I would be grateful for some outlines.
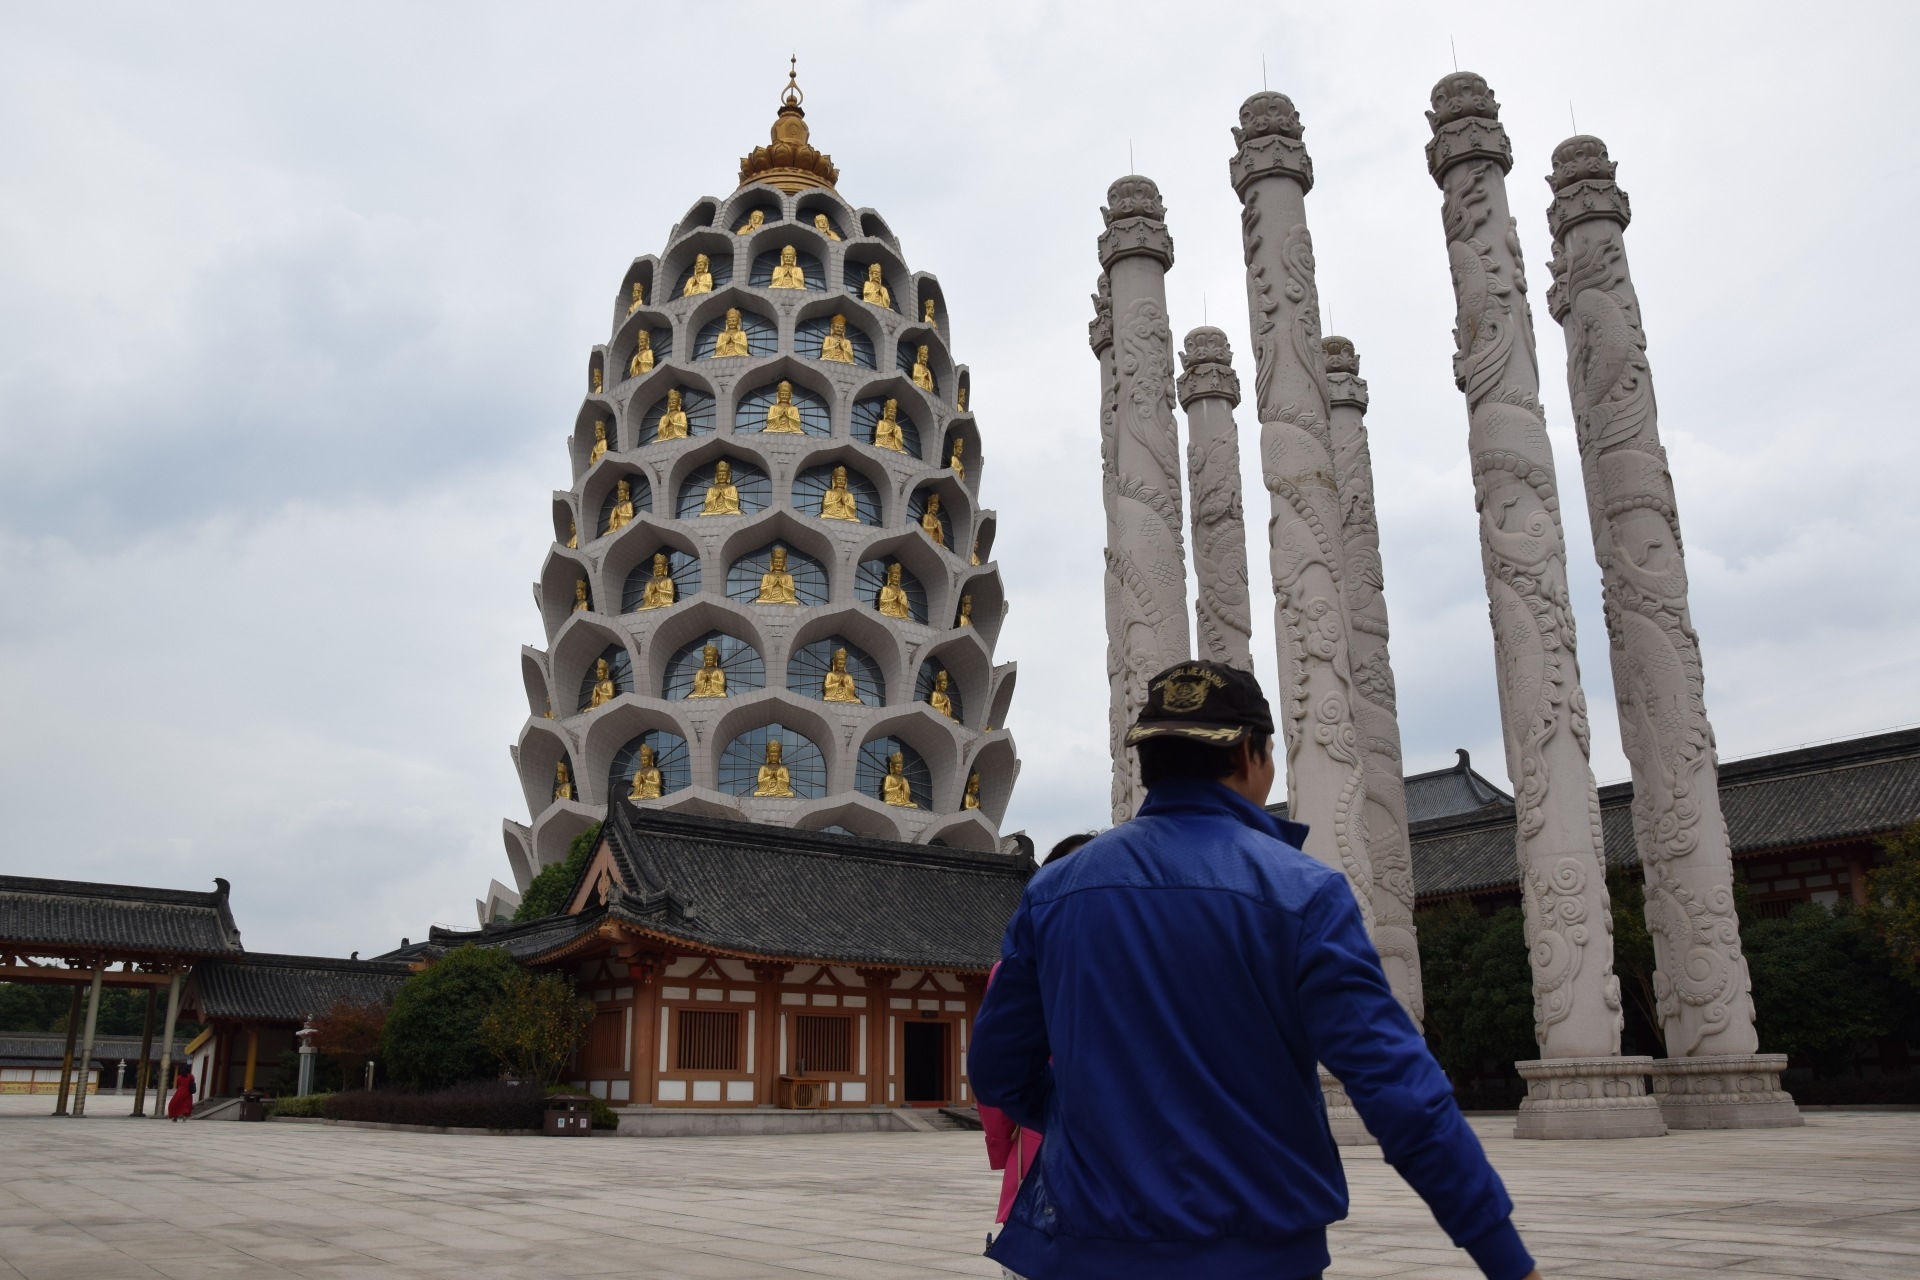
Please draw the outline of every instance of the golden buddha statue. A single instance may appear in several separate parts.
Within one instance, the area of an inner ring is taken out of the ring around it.
[[[569,535],[565,545],[569,549],[578,549],[579,541],[578,542],[577,522],[570,521],[569,530]]]
[[[970,594],[962,594],[955,627],[971,627],[971,610],[972,606]]]
[[[970,565],[977,566],[981,564],[979,545],[980,540],[978,535],[975,536],[970,553]]]
[[[931,706],[950,720],[955,718],[950,691],[950,678],[948,672],[941,670],[936,675],[933,687],[929,693],[928,701]]]
[[[934,391],[934,383],[929,364],[930,349],[929,345],[919,345],[909,374],[913,385],[930,393]]]
[[[795,797],[797,793],[792,789],[789,769],[782,761],[782,743],[776,738],[770,738],[766,744],[763,763],[758,772],[756,785],[753,795],[757,797]]]
[[[631,287],[631,300],[626,314],[630,316],[644,305],[644,297],[642,281],[634,281]]]
[[[737,489],[732,480],[731,465],[723,459],[716,464],[713,482],[709,485],[700,515],[705,516],[742,514]]]
[[[750,212],[746,221],[736,229],[735,233],[742,236],[751,234],[761,228],[765,221],[765,214],[763,209],[755,209]]]
[[[889,756],[888,771],[882,782],[882,799],[886,804],[898,807],[919,808],[912,796],[910,784],[904,774],[904,755],[900,752],[894,752]]]
[[[888,398],[884,403],[881,416],[875,425],[874,442],[875,446],[893,451],[905,453],[906,449],[902,429],[897,418],[897,399]]]
[[[566,762],[562,760],[557,762],[555,770],[555,783],[553,794],[555,800],[572,800],[574,796],[573,787],[569,768]]]
[[[638,377],[652,371],[655,366],[655,356],[651,347],[649,331],[643,329],[636,333],[636,348],[629,364],[629,377]]]
[[[632,501],[629,480],[623,479],[617,482],[615,498],[603,536],[614,534],[631,522],[634,517],[634,505]]]
[[[612,700],[616,695],[616,689],[607,660],[603,658],[596,660],[594,671],[595,681],[588,703],[588,710],[597,708]]]
[[[787,550],[782,546],[775,545],[771,554],[769,570],[761,576],[759,592],[754,601],[758,603],[789,605],[799,604],[795,590],[794,578],[787,568]]]
[[[607,425],[604,420],[596,420],[594,427],[594,441],[590,449],[589,460],[589,467],[593,466],[608,452]]]
[[[949,460],[949,466],[961,480],[965,478],[965,467],[963,459],[964,447],[965,442],[964,437],[956,437],[953,442],[952,448]]]
[[[966,784],[962,801],[962,810],[978,810],[980,806],[979,792],[981,781],[979,773],[974,771],[969,777]]]
[[[844,315],[837,314],[831,319],[829,332],[823,336],[820,357],[822,361],[854,364],[854,356],[851,342],[847,334],[847,323]]]
[[[776,388],[776,400],[767,410],[764,432],[771,433],[804,434],[799,408],[793,401],[792,383],[783,379]]]
[[[603,394],[604,387],[601,367],[597,362],[590,367],[590,389],[593,394]]]
[[[797,262],[797,250],[793,245],[786,245],[780,250],[779,263],[774,269],[769,287],[773,289],[784,289],[797,290],[806,288],[804,274]]]
[[[883,269],[881,264],[873,263],[868,266],[866,278],[862,286],[862,301],[886,309],[891,309],[890,293],[883,280]]]
[[[687,297],[712,292],[714,285],[708,254],[696,254],[693,268],[683,289],[682,297]]]
[[[828,490],[822,494],[821,519],[860,523],[856,500],[848,487],[846,466],[836,466],[833,470]]]
[[[830,670],[824,677],[823,699],[828,702],[862,704],[852,676],[847,670],[847,652],[845,648],[836,648],[832,657]]]
[[[702,665],[694,674],[693,686],[687,697],[691,699],[722,698],[727,696],[726,673],[720,666],[717,644],[709,643],[703,647]]]
[[[936,306],[936,300],[929,298],[924,301],[922,319],[924,324],[937,329]]]
[[[646,610],[672,606],[676,601],[676,584],[669,571],[669,556],[664,552],[657,552],[652,559],[652,571],[643,593],[642,609]]]
[[[688,438],[690,433],[689,419],[682,406],[682,392],[677,388],[669,390],[665,407],[656,430],[656,441]]]
[[[902,584],[902,566],[897,562],[889,564],[885,581],[880,589],[877,599],[877,610],[884,616],[903,619],[910,618],[909,596]]]
[[[962,385],[957,394],[957,410],[963,414],[968,411],[968,403],[969,389]]]
[[[638,754],[638,760],[627,799],[632,800],[661,799],[663,792],[663,776],[656,764],[656,753],[651,745],[642,745]]]
[[[575,598],[572,608],[573,612],[587,611],[590,607],[587,582],[585,578],[576,579],[575,588]]]
[[[939,516],[940,500],[938,493],[930,493],[927,497],[926,506],[919,522],[922,529],[936,545],[944,547],[944,530]]]
[[[839,241],[842,237],[835,231],[830,220],[825,213],[815,213],[813,220],[814,227],[819,231],[830,241]]]
[[[730,307],[726,313],[722,331],[717,335],[713,358],[744,357],[749,355],[748,336],[742,328],[740,309]]]

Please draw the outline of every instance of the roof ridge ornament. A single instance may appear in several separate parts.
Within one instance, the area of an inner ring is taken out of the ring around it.
[[[739,176],[742,187],[755,182],[763,182],[789,194],[812,188],[834,189],[839,173],[830,156],[814,148],[809,141],[810,131],[804,120],[804,93],[797,83],[797,55],[790,58],[789,82],[781,96],[781,106],[770,132],[770,144],[755,149],[741,159]]]

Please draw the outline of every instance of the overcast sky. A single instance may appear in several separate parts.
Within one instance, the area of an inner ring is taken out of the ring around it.
[[[527,817],[507,752],[526,714],[516,650],[543,640],[529,590],[552,536],[547,493],[569,481],[565,441],[621,275],[701,196],[732,191],[740,155],[763,140],[795,50],[815,142],[837,160],[845,197],[884,212],[913,266],[942,280],[957,358],[970,364],[1010,609],[998,656],[1021,666],[1010,724],[1026,762],[1005,827],[1048,841],[1104,821],[1107,795],[1096,364],[1085,343],[1103,192],[1129,163],[1161,184],[1179,256],[1168,285],[1176,336],[1208,319],[1226,329],[1251,388],[1237,205],[1225,171],[1239,102],[1266,82],[1299,106],[1318,181],[1308,201],[1326,322],[1362,352],[1408,769],[1443,767],[1458,746],[1505,786],[1461,400],[1450,378],[1452,301],[1422,111],[1454,57],[1494,85],[1517,158],[1510,189],[1527,258],[1562,493],[1599,780],[1625,778],[1564,381],[1563,339],[1544,308],[1548,156],[1576,123],[1608,142],[1637,219],[1627,234],[1686,537],[1712,717],[1724,758],[1920,721],[1920,448],[1915,429],[1916,9],[1902,5],[1616,4],[1605,6],[1304,4],[864,4],[11,5],[0,20],[0,872],[198,888],[225,875],[250,949],[373,953],[440,922],[466,925],[490,877],[509,881],[499,823]],[[1255,583],[1263,583],[1265,511],[1250,404],[1241,410]],[[1256,584],[1257,670],[1273,685],[1271,596]]]

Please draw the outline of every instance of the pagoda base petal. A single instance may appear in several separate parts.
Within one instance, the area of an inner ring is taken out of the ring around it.
[[[1795,1127],[1805,1123],[1791,1095],[1780,1088],[1780,1074],[1788,1066],[1785,1054],[1750,1054],[1656,1059],[1652,1065],[1654,1095],[1666,1124],[1673,1129],[1727,1129]]]
[[[1646,1079],[1653,1071],[1653,1058],[1609,1056],[1605,1057],[1518,1061],[1514,1065],[1528,1085],[1528,1096],[1522,1101],[1514,1132],[1515,1138],[1544,1140],[1655,1137],[1667,1133],[1659,1102],[1647,1092]]]

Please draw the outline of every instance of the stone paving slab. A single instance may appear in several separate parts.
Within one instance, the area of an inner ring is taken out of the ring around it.
[[[534,1137],[467,1137],[274,1124],[138,1122],[102,1112],[81,1121],[45,1118],[12,1105],[0,1110],[0,1280],[118,1280],[126,1278],[297,1277],[319,1280],[645,1276],[653,1280],[897,1280],[904,1277],[999,1276],[979,1254],[999,1187],[976,1134],[945,1132],[557,1141]],[[1637,1280],[1706,1276],[1862,1279],[1920,1276],[1920,1115],[1822,1112],[1800,1130],[1695,1133],[1606,1142],[1516,1142],[1508,1117],[1473,1120],[1514,1195],[1519,1226],[1549,1277]],[[1333,1230],[1334,1277],[1470,1278],[1478,1274],[1372,1148],[1346,1150],[1354,1212]]]

